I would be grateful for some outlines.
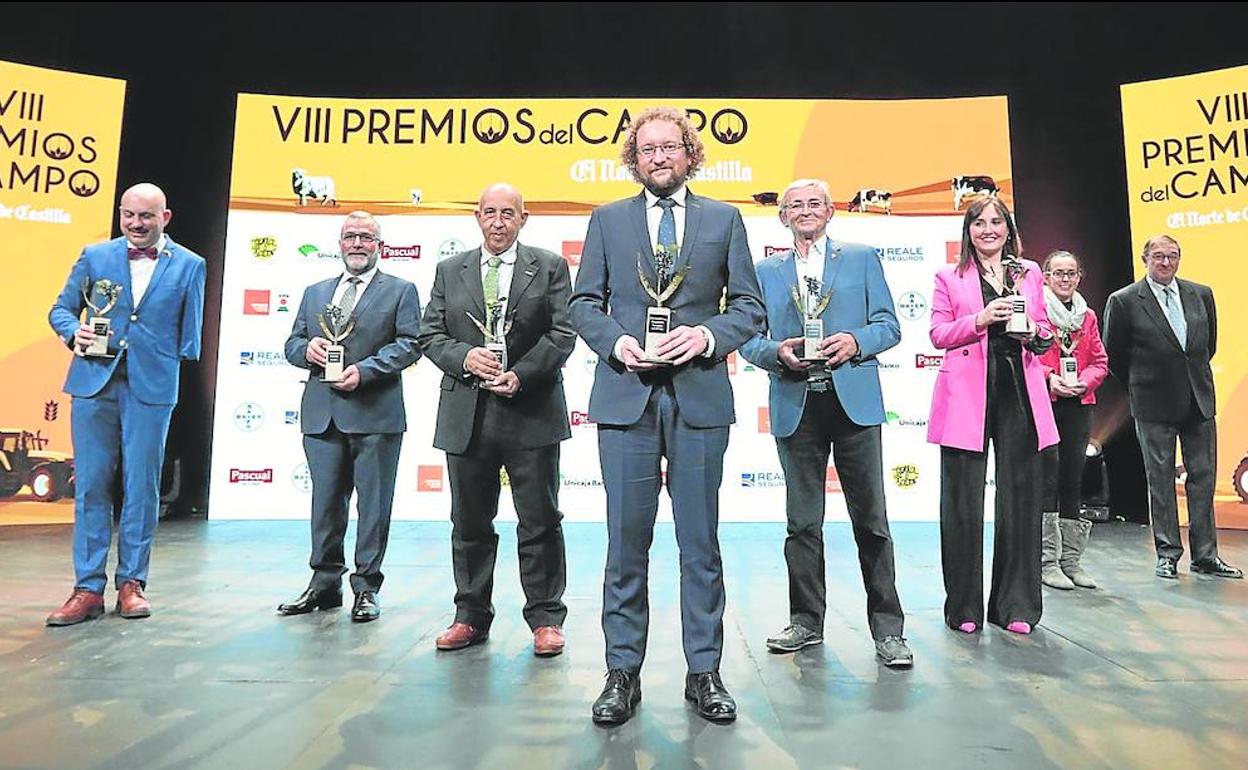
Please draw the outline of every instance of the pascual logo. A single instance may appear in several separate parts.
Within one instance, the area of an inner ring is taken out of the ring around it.
[[[920,246],[908,246],[904,247],[884,247],[876,249],[877,253],[882,260],[890,262],[922,262],[924,259],[924,249]]]
[[[741,475],[741,486],[745,488],[768,488],[781,487],[785,486],[785,478],[783,472],[743,472]]]
[[[572,411],[570,415],[570,423],[572,427],[580,427],[595,424],[595,421],[592,420],[587,412],[579,411]]]
[[[312,492],[312,482],[309,469],[306,463],[301,463],[293,469],[291,476],[291,481],[296,490],[305,494]]]
[[[928,304],[925,297],[917,291],[906,291],[898,297],[897,308],[904,319],[913,321],[921,319],[926,313],[928,308]]]
[[[270,290],[264,290],[244,289],[243,313],[246,315],[268,315],[270,311]]]
[[[710,120],[710,127],[712,135],[721,143],[729,145],[738,143],[748,134],[748,122],[743,113],[733,108],[725,108],[716,113]]]
[[[891,468],[891,475],[894,482],[899,488],[908,489],[916,485],[919,478],[919,470],[917,466],[913,464],[901,464]]]
[[[256,484],[263,483],[268,484],[273,482],[273,469],[269,468],[254,470],[250,470],[235,468],[231,468],[229,472],[229,483],[234,484]]]
[[[584,242],[582,241],[568,241],[566,240],[562,242],[562,256],[568,262],[569,266],[575,267],[580,265]]]
[[[250,239],[249,245],[251,253],[255,259],[262,261],[266,261],[270,260],[275,256],[278,245],[276,238],[271,236],[258,236]]]
[[[452,238],[444,241],[439,245],[437,256],[439,261],[452,257],[467,250],[465,245],[462,241]]]
[[[932,368],[938,368],[942,365],[944,356],[939,354],[935,355],[920,354],[916,354],[915,359],[915,367],[919,369]]]
[[[418,465],[417,472],[417,492],[439,492],[443,491],[443,467],[440,465]]]
[[[407,260],[412,260],[419,259],[421,254],[421,245],[399,246],[393,246],[383,243],[381,247],[380,259]]]
[[[253,402],[244,402],[237,407],[234,413],[233,420],[236,428],[244,432],[254,432],[262,425],[264,418],[264,413],[261,407]]]
[[[767,258],[777,254],[781,254],[791,250],[791,246],[778,246],[764,245],[764,256]]]
[[[283,353],[278,351],[240,351],[239,358],[239,364],[243,366],[284,366],[288,364]]]
[[[312,259],[332,259],[336,260],[340,258],[336,253],[323,251],[317,246],[313,244],[305,244],[297,248],[298,252],[302,257]]]

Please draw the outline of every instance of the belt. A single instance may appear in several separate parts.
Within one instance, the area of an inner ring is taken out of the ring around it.
[[[834,391],[834,385],[831,378],[826,379],[812,380],[807,380],[807,388],[808,392],[813,392],[820,393]]]

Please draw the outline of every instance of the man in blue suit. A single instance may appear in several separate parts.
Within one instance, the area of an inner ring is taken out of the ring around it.
[[[600,459],[606,492],[609,545],[604,580],[603,628],[606,641],[607,684],[591,710],[595,723],[618,724],[630,718],[640,698],[639,671],[644,657],[648,624],[647,570],[661,478],[660,459],[667,458],[667,479],[681,561],[681,609],[684,651],[688,669],[684,693],[705,719],[731,722],[737,708],[719,676],[725,596],[717,532],[719,491],[729,426],[735,419],[725,357],[753,336],[764,320],[761,299],[741,216],[735,208],[694,194],[684,184],[704,162],[704,148],[686,114],[673,108],[651,108],[633,118],[621,150],[621,159],[645,189],[639,195],[597,208],[591,216],[570,308],[573,325],[599,357],[589,405],[590,418],[598,423]],[[671,330],[658,342],[657,361],[643,350],[647,308],[655,304],[642,282],[654,290],[681,282],[664,305],[671,310]],[[662,278],[656,271],[665,266],[655,253],[673,257]]]
[[[344,540],[353,489],[359,497],[354,571],[349,580],[355,595],[351,616],[353,622],[369,622],[381,616],[377,595],[383,580],[381,566],[386,547],[401,444],[406,425],[401,372],[419,359],[420,306],[416,287],[408,281],[379,272],[377,265],[382,243],[378,221],[359,210],[346,216],[339,235],[344,273],[306,288],[284,349],[288,363],[309,370],[301,404],[301,433],[312,483],[310,585],[296,600],[278,605],[279,614],[294,615],[343,606],[341,579],[345,569]],[[323,377],[330,341],[320,333],[332,321],[327,306],[336,306],[350,331],[343,340],[343,379],[328,383]]]
[[[206,266],[203,258],[172,241],[163,231],[172,217],[162,190],[146,182],[127,189],[119,201],[121,238],[84,248],[50,312],[49,321],[56,333],[74,352],[64,390],[73,397],[71,423],[76,479],[73,555],[76,582],[70,598],[45,621],[51,626],[71,625],[100,616],[104,611],[103,595],[115,507],[114,485],[119,465],[122,470],[123,499],[118,536],[118,559],[114,580],[118,592],[116,609],[123,618],[148,618],[151,606],[144,593],[159,510],[161,471],[170,418],[178,396],[180,361],[199,359]],[[107,356],[83,355],[96,339],[91,323],[82,321],[86,291],[93,305],[105,307],[105,281],[121,289],[107,317],[111,319]]]
[[[887,666],[911,666],[914,659],[903,637],[903,615],[895,585],[894,556],[885,507],[880,424],[885,420],[876,356],[901,341],[892,298],[876,251],[867,245],[833,241],[825,232],[834,210],[826,182],[800,178],[789,185],[781,199],[779,220],[794,233],[794,249],[767,258],[756,268],[767,308],[768,332],[760,333],[742,347],[743,356],[769,373],[770,420],[785,478],[788,533],[784,548],[790,583],[790,625],[766,643],[772,652],[790,652],[821,643],[826,604],[826,586],[822,529],[825,512],[825,479],[830,450],[841,482],[857,546],[866,591],[868,620],[878,656]],[[808,316],[823,320],[819,351],[827,363],[803,360],[804,322]]]

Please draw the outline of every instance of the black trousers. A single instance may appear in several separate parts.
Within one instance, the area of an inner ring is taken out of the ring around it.
[[[1024,621],[1034,626],[1043,614],[1040,573],[1041,519],[1040,477],[1042,466],[1035,427],[1023,385],[1021,362],[990,361],[985,446],[982,453],[942,446],[940,517],[942,564],[946,594],[944,613],[946,624],[954,629],[967,620],[983,626],[983,517],[988,440],[995,450],[996,482],[994,538],[991,588],[987,608],[987,620],[1002,627],[1013,621]]]
[[[506,469],[518,518],[517,545],[521,583],[526,599],[523,615],[530,628],[562,624],[568,612],[562,598],[566,584],[565,550],[558,501],[560,444],[530,448],[514,448],[515,439],[497,422],[501,415],[495,395],[483,392],[479,397],[473,436],[464,454],[447,454],[448,474],[451,494],[452,560],[456,591],[456,621],[470,624],[479,629],[488,629],[493,621],[492,589],[498,539],[494,526],[501,489],[500,469]]]
[[[1078,397],[1060,398],[1052,403],[1060,440],[1059,444],[1045,449],[1042,454],[1044,484],[1042,498],[1044,511],[1058,511],[1062,519],[1078,519],[1080,514],[1082,480],[1086,457],[1086,449],[1090,437],[1092,421],[1092,405],[1083,405]]]
[[[808,393],[803,414],[794,435],[776,439],[780,461],[785,474],[787,531],[784,550],[788,570],[791,622],[819,632],[823,629],[826,605],[826,584],[823,535],[826,471],[830,452],[842,486],[858,551],[860,567],[867,596],[868,623],[874,639],[903,634],[904,617],[896,589],[893,547],[887,519],[883,480],[881,429],[879,425],[862,426],[850,421],[834,391]]]
[[[1180,423],[1167,423],[1136,421],[1136,430],[1142,452],[1149,491],[1149,507],[1157,555],[1177,560],[1184,552],[1180,536],[1175,480],[1176,458],[1176,439],[1181,444],[1186,475],[1185,487],[1189,522],[1189,536],[1192,562],[1208,562],[1218,556],[1217,535],[1213,505],[1215,482],[1217,440],[1215,420],[1203,418],[1193,398],[1191,412],[1187,420]]]

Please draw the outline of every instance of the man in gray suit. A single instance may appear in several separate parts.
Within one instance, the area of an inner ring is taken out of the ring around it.
[[[348,520],[348,507],[353,490],[357,493],[358,516],[354,571],[349,579],[356,598],[350,615],[355,622],[370,622],[381,615],[377,595],[383,580],[381,566],[386,546],[402,437],[406,425],[400,373],[419,359],[420,304],[415,285],[376,269],[381,246],[380,225],[369,213],[357,211],[348,215],[341,228],[340,243],[345,273],[306,288],[284,351],[289,363],[310,370],[301,405],[301,430],[312,486],[310,584],[300,597],[277,608],[280,614],[293,615],[342,606],[341,576],[346,572],[343,542]],[[351,332],[343,339],[343,376],[340,382],[323,380],[330,340],[316,332],[332,324],[333,308],[350,323]]]
[[[558,506],[560,442],[571,436],[560,370],[576,344],[568,316],[570,281],[567,263],[557,254],[518,243],[517,238],[528,217],[520,192],[508,184],[493,184],[482,193],[476,211],[484,245],[438,263],[419,343],[432,362],[444,372],[433,446],[446,451],[451,495],[452,559],[456,587],[454,623],[435,642],[437,650],[458,650],[487,640],[494,613],[491,597],[498,538],[492,525],[498,509],[501,467],[507,469],[519,523],[517,533],[521,582],[526,598],[524,616],[534,634],[534,654],[543,657],[561,654],[565,645],[561,626],[568,611],[562,600],[566,577],[565,553]],[[506,367],[487,346],[488,334],[506,344]]]
[[[768,314],[768,327],[740,349],[745,358],[769,373],[771,426],[785,476],[788,531],[784,551],[789,574],[790,624],[766,643],[771,652],[787,653],[821,643],[826,607],[826,589],[823,534],[826,471],[830,452],[842,483],[867,595],[868,620],[878,656],[887,667],[910,667],[914,659],[902,635],[904,617],[895,585],[895,567],[884,492],[881,428],[885,415],[876,356],[901,341],[890,290],[877,253],[868,245],[831,240],[826,230],[835,210],[825,181],[801,178],[791,183],[780,199],[779,218],[794,236],[794,249],[766,258],[757,269]],[[822,328],[819,346],[824,362],[803,360],[804,323],[815,318]]]
[[[1181,442],[1185,469],[1192,571],[1227,578],[1243,578],[1242,570],[1225,563],[1218,555],[1213,505],[1216,465],[1215,399],[1211,360],[1217,349],[1217,323],[1214,297],[1210,287],[1177,278],[1181,253],[1179,243],[1170,235],[1158,235],[1146,241],[1141,258],[1148,270],[1145,278],[1112,294],[1106,303],[1103,339],[1112,373],[1126,385],[1142,453],[1149,490],[1149,505],[1157,556],[1156,576],[1167,579],[1177,579],[1177,563],[1182,554],[1175,486],[1176,439]]]
[[[608,552],[604,580],[603,630],[606,640],[607,684],[591,710],[594,722],[618,725],[630,718],[640,698],[639,671],[644,657],[648,625],[647,570],[661,478],[660,461],[664,456],[681,562],[681,608],[684,652],[688,667],[684,693],[705,719],[731,722],[737,708],[719,676],[725,596],[717,532],[719,491],[729,426],[735,419],[725,357],[754,335],[764,321],[764,311],[741,216],[735,208],[694,194],[684,184],[704,161],[704,148],[686,114],[673,108],[650,108],[632,119],[620,155],[644,190],[637,196],[599,207],[591,216],[571,305],[572,324],[599,357],[589,405],[590,418],[598,423],[600,459],[607,496]],[[650,357],[642,346],[652,294],[674,285],[676,289],[663,304],[671,310],[670,328]]]

